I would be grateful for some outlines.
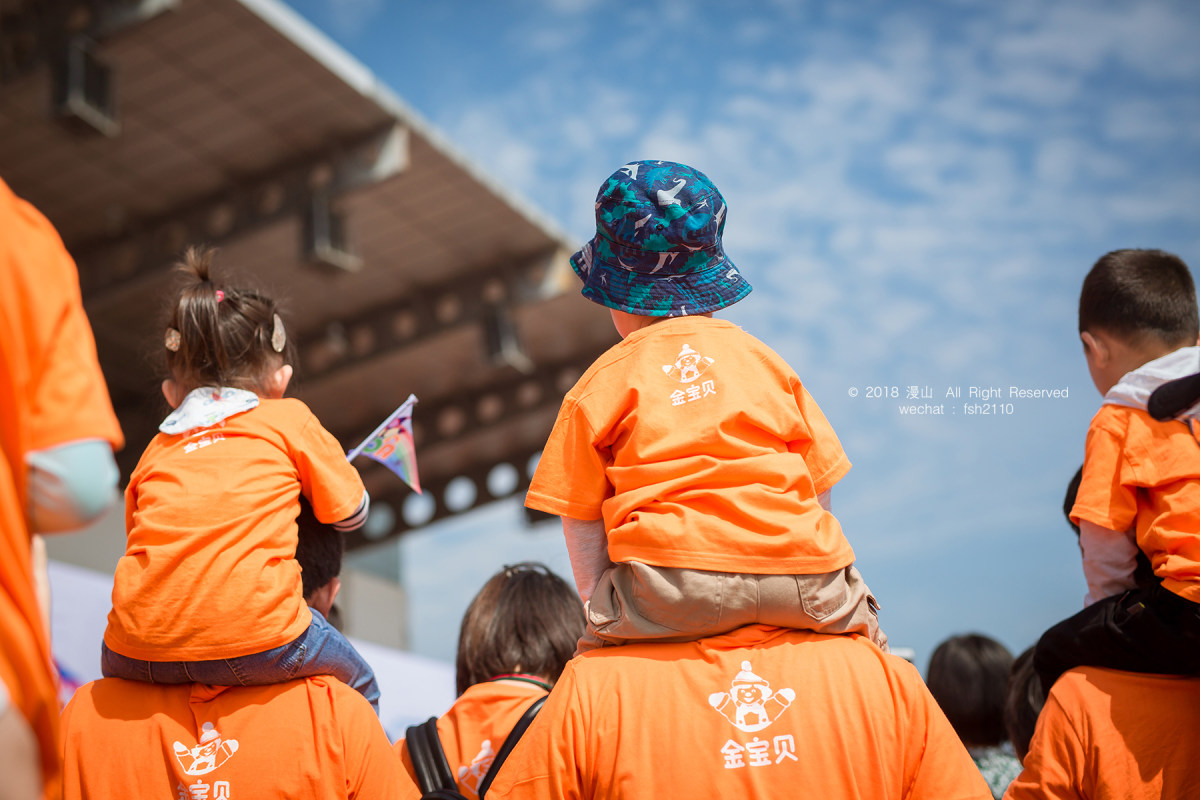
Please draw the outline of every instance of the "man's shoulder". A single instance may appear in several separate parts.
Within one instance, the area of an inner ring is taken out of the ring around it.
[[[311,676],[280,683],[255,686],[213,686],[202,684],[172,684],[146,683],[116,678],[104,678],[84,684],[77,689],[66,707],[78,711],[83,708],[107,716],[110,709],[120,709],[124,712],[116,717],[130,721],[142,714],[151,716],[203,704],[218,709],[232,709],[272,703],[277,710],[285,706],[310,709],[324,707],[346,708],[363,705],[370,712],[370,705],[361,694],[330,676]]]
[[[757,660],[785,673],[803,674],[813,670],[827,670],[832,677],[842,674],[859,678],[871,674],[904,682],[921,679],[915,667],[902,658],[884,653],[868,639],[857,635],[833,635],[755,624],[728,633],[691,642],[665,643],[640,643],[595,649],[571,661],[568,666],[577,677],[585,681],[608,678],[619,673],[647,675],[659,669],[670,676],[680,672],[726,672],[733,666],[735,673],[745,660]]]
[[[1074,668],[1066,672],[1056,681],[1051,693],[1061,697],[1069,695],[1087,702],[1099,695],[1115,699],[1121,696],[1160,697],[1182,700],[1189,697],[1189,703],[1200,698],[1200,676],[1179,676],[1134,672],[1098,667],[1087,666]]]

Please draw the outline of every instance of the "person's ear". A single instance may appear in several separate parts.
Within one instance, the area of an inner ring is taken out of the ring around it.
[[[1101,368],[1107,364],[1111,356],[1111,352],[1103,337],[1098,337],[1094,335],[1089,331],[1084,331],[1079,334],[1084,346],[1085,357]]]
[[[329,582],[315,590],[308,600],[308,604],[320,612],[327,617],[340,591],[341,586],[340,577],[334,576]]]
[[[184,394],[178,384],[172,379],[168,378],[163,381],[161,386],[164,397],[166,401],[173,409],[178,407],[184,398]]]
[[[284,364],[270,374],[267,381],[265,388],[267,396],[272,399],[279,399],[283,397],[294,371],[292,365]]]

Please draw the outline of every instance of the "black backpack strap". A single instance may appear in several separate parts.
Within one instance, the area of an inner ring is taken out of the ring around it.
[[[432,717],[424,723],[409,727],[406,732],[406,744],[420,788],[424,796],[446,796],[440,792],[453,792],[457,795],[457,786],[438,735],[436,726],[437,718]]]
[[[497,753],[488,771],[479,785],[478,792],[478,800],[484,800],[487,791],[503,764],[536,716],[547,699],[548,695],[543,695],[528,707],[516,724]]]

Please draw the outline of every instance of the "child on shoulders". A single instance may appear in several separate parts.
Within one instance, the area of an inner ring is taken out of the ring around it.
[[[1084,279],[1079,306],[1079,330],[1090,375],[1105,400],[1089,426],[1081,483],[1070,516],[1079,526],[1084,572],[1088,588],[1084,610],[1047,631],[1037,645],[1033,663],[1047,692],[1063,671],[1075,666],[1095,666],[1132,671],[1172,674],[1200,674],[1200,442],[1193,422],[1200,418],[1200,402],[1168,420],[1155,420],[1146,409],[1151,394],[1162,384],[1200,371],[1200,326],[1194,282],[1186,264],[1175,255],[1156,250],[1119,250],[1103,255]],[[1133,577],[1139,550],[1148,558],[1156,578],[1150,586],[1138,587]]]
[[[365,522],[369,501],[363,483],[338,444],[300,400],[283,398],[292,374],[291,349],[275,302],[258,292],[219,285],[210,278],[211,253],[189,250],[181,267],[187,278],[171,306],[163,343],[168,375],[161,388],[172,409],[132,473],[126,493],[127,552],[118,562],[102,657],[103,675],[150,682],[252,685],[281,682],[297,677],[331,674],[361,692],[377,707],[378,690],[372,670],[343,636],[304,603],[300,567],[296,561],[298,498],[303,493],[318,520],[348,532]]]
[[[851,467],[833,430],[792,369],[765,344],[711,313],[743,299],[752,289],[722,249],[726,201],[706,175],[686,165],[664,161],[638,161],[618,169],[602,186],[596,201],[597,235],[570,259],[588,299],[607,307],[623,340],[600,357],[567,394],[532,481],[525,505],[561,516],[577,587],[587,606],[588,626],[579,651],[638,640],[688,641],[754,623],[867,636],[886,649],[873,598],[853,564],[854,554],[828,504],[831,488]]]

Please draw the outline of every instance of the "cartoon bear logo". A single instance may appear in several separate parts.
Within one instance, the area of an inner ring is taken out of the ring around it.
[[[732,681],[730,691],[713,693],[708,698],[709,704],[742,731],[751,732],[762,730],[771,724],[795,700],[795,691],[789,688],[772,691],[767,681],[753,673],[750,661],[743,661],[742,669]]]
[[[674,364],[661,366],[664,372],[670,377],[682,383],[691,383],[697,380],[714,362],[714,358],[702,356],[694,350],[688,344],[684,344]]]
[[[211,722],[205,722],[202,727],[202,733],[199,743],[194,747],[189,749],[179,741],[173,743],[174,754],[186,774],[192,776],[203,775],[213,771],[231,757],[239,748],[238,740],[231,739],[223,739]]]

